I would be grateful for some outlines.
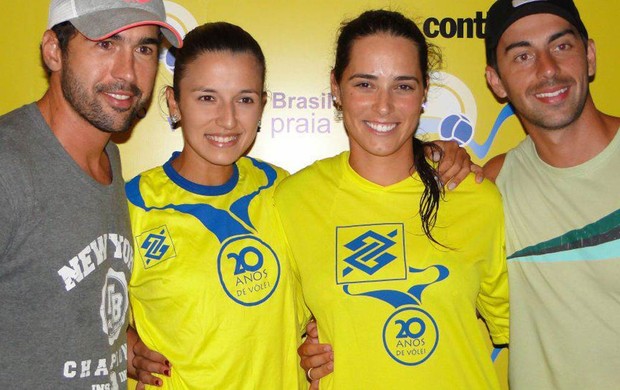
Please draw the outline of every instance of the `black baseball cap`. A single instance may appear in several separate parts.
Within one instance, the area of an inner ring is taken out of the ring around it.
[[[487,65],[493,65],[495,62],[495,51],[502,34],[515,22],[521,18],[529,15],[546,13],[556,15],[563,18],[576,27],[582,37],[586,40],[588,39],[588,34],[573,0],[496,0],[487,12],[486,21],[485,44]]]

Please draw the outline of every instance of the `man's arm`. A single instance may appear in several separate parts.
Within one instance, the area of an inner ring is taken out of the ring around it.
[[[503,165],[506,155],[507,154],[501,154],[490,159],[483,167],[484,176],[488,179],[495,183],[497,177]]]
[[[481,183],[485,177],[482,168],[472,162],[470,157],[465,148],[460,147],[456,141],[444,141],[438,140],[433,142],[442,152],[438,153],[428,146],[425,151],[428,158],[435,162],[439,163],[437,169],[441,181],[446,187],[450,191],[456,188],[469,173],[474,173],[476,176],[476,182]]]

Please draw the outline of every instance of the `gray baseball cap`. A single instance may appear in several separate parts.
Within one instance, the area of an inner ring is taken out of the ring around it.
[[[164,5],[162,0],[52,0],[49,8],[48,29],[60,23],[70,21],[82,35],[92,40],[102,40],[129,28],[145,25],[157,25],[166,39],[175,47],[182,47],[182,37],[176,29],[166,22],[166,14]]]

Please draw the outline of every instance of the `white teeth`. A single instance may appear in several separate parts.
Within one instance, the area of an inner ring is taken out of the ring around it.
[[[542,93],[536,94],[536,97],[543,98],[549,98],[558,96],[568,90],[568,88],[563,88],[555,92],[547,93]]]
[[[130,99],[130,96],[124,95],[115,94],[109,93],[109,97],[110,96],[118,100],[126,100]]]
[[[239,137],[235,136],[222,136],[210,135],[206,135],[206,138],[213,141],[217,143],[221,143],[223,144],[231,142],[237,139]]]
[[[396,127],[396,124],[383,124],[370,122],[366,122],[367,125],[374,130],[378,132],[388,132],[392,130]]]

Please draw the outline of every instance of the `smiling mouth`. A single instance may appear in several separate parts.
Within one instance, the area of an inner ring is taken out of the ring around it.
[[[110,96],[117,100],[122,100],[120,101],[128,100],[132,97],[128,95],[115,94],[113,93],[106,93]]]
[[[237,140],[239,136],[224,136],[210,135],[206,135],[206,138],[209,140],[219,144],[226,144]]]
[[[394,123],[388,124],[380,123],[365,121],[365,124],[375,131],[378,132],[382,133],[386,133],[394,129],[397,125]]]
[[[565,87],[553,92],[542,93],[538,93],[534,95],[538,98],[551,98],[559,96],[567,91],[568,91],[568,87]]]

